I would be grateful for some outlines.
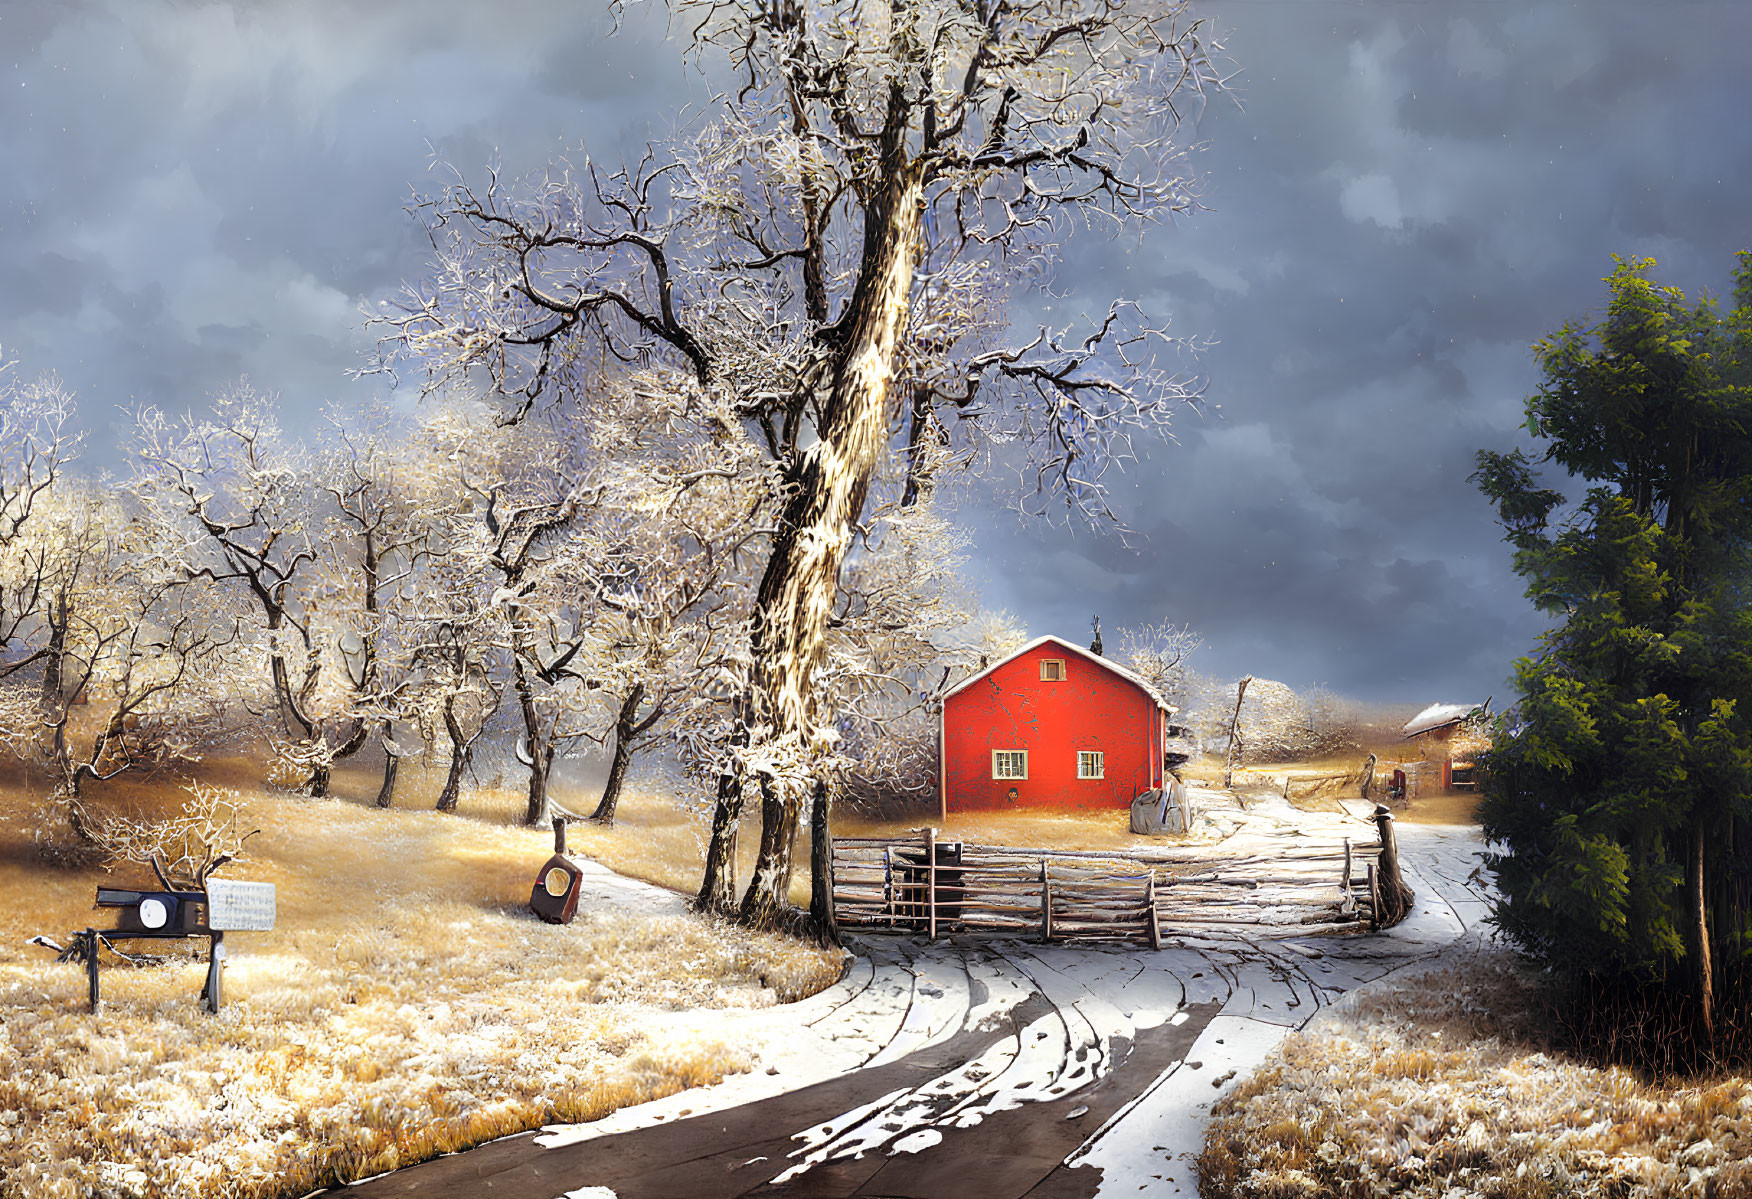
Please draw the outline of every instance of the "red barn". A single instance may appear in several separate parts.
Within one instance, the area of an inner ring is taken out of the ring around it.
[[[940,727],[940,812],[1035,807],[1125,809],[1138,794],[1162,785],[1166,728],[1172,709],[1143,679],[1100,655],[1049,635],[1033,641],[1013,655],[963,681],[945,694]]]

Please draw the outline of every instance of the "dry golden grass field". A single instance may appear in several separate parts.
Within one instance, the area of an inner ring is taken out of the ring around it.
[[[254,763],[228,759],[202,765],[203,781],[235,790],[256,838],[228,876],[276,883],[280,908],[275,931],[230,936],[224,1011],[213,1018],[196,1004],[205,968],[191,943],[169,963],[137,969],[104,962],[104,1011],[86,1012],[84,971],[24,942],[108,922],[91,904],[96,885],[148,885],[145,868],[47,865],[34,832],[52,819],[33,797],[45,789],[13,773],[0,779],[0,1196],[291,1196],[550,1122],[582,1120],[751,1067],[762,1048],[703,1012],[763,1008],[815,992],[839,975],[841,955],[687,916],[584,912],[571,927],[544,926],[524,910],[535,870],[551,850],[551,831],[521,828],[522,791],[488,786],[465,793],[459,814],[432,812],[436,780],[405,770],[394,810],[373,807],[377,773],[367,765],[337,770],[334,797],[316,801],[267,790]],[[701,816],[670,803],[660,784],[629,789],[614,827],[572,825],[570,850],[684,895],[697,887],[706,836]],[[1121,811],[952,815],[939,835],[987,844],[1122,850],[1137,846]],[[108,786],[93,799],[100,813],[167,816],[187,794],[174,782]],[[836,820],[837,835],[910,837],[930,817]],[[740,877],[747,878],[756,836],[742,837]],[[799,870],[791,897],[807,902],[806,870]],[[560,795],[576,809],[591,797]]]
[[[697,1009],[762,1008],[815,992],[840,974],[841,955],[683,915],[583,914],[571,927],[544,926],[524,910],[535,871],[551,850],[551,832],[515,827],[520,795],[472,793],[457,816],[434,813],[416,785],[401,794],[408,808],[376,810],[371,771],[340,773],[334,799],[312,800],[266,792],[243,763],[213,763],[208,779],[239,789],[254,837],[249,859],[224,873],[277,884],[277,929],[229,936],[224,1009],[214,1018],[196,1004],[206,967],[192,958],[137,970],[105,963],[103,1013],[88,1014],[84,971],[23,942],[108,922],[91,907],[96,885],[145,885],[144,871],[46,866],[36,852],[31,829],[43,818],[16,776],[0,784],[0,1195],[291,1196],[549,1122],[582,1120],[751,1067],[761,1050],[687,1014]],[[651,795],[634,794],[615,830],[576,830],[573,848],[670,885],[695,885],[699,851],[687,817]],[[98,806],[149,813],[172,807],[175,787],[112,788]]]
[[[1538,989],[1507,950],[1488,949],[1456,957],[1443,967],[1360,993],[1288,1038],[1250,1079],[1216,1107],[1199,1168],[1204,1199],[1313,1199],[1317,1196],[1401,1195],[1434,1199],[1481,1195],[1499,1199],[1734,1197],[1752,1196],[1752,1083],[1740,1075],[1698,1080],[1647,1080],[1621,1069],[1586,1066],[1553,1049]]]
[[[1311,760],[1252,764],[1236,770],[1235,783],[1238,790],[1253,787],[1280,788],[1286,776],[1299,781],[1313,777],[1358,770],[1367,754],[1363,750]],[[1460,788],[1446,791],[1428,791],[1394,807],[1394,819],[1406,823],[1457,826],[1477,823],[1478,792]],[[1189,780],[1196,779],[1204,786],[1221,789],[1222,762],[1208,757],[1184,771]],[[1330,794],[1315,798],[1295,798],[1295,805],[1310,810],[1336,811],[1339,807]],[[1386,742],[1375,750],[1383,761],[1391,763],[1397,753],[1404,753],[1404,746]],[[1346,798],[1357,798],[1355,787],[1341,791]]]

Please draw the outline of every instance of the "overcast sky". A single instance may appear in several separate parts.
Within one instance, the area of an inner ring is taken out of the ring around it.
[[[1076,240],[1059,282],[1071,305],[1101,311],[1119,293],[1173,316],[1175,332],[1217,339],[1204,361],[1210,408],[1126,477],[1119,494],[1135,545],[972,511],[982,592],[1039,632],[1085,639],[1093,611],[1107,630],[1160,618],[1190,625],[1208,641],[1197,664],[1213,675],[1250,673],[1392,701],[1505,699],[1510,665],[1539,632],[1486,505],[1466,481],[1476,448],[1510,446],[1536,378],[1530,343],[1603,305],[1611,253],[1655,256],[1662,282],[1725,293],[1735,251],[1752,245],[1751,4],[1229,0],[1206,6],[1238,68],[1239,107],[1219,101],[1200,121],[1206,211],[1124,245]],[[678,105],[704,90],[647,14],[610,42],[599,0],[374,0],[370,3],[0,0],[0,346],[26,375],[53,368],[80,394],[96,465],[116,463],[120,411],[146,401],[182,410],[245,373],[295,411],[368,399],[374,385],[345,377],[371,342],[358,313],[422,274],[428,246],[403,206],[434,154],[477,174],[493,153],[519,173],[583,142],[604,161],[667,129]]]

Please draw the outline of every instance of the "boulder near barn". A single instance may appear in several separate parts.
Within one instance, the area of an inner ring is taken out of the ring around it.
[[[1127,808],[1138,795],[1162,787],[1171,707],[1143,679],[1090,650],[1047,635],[958,684],[944,695],[940,732],[940,812],[1032,808]]]

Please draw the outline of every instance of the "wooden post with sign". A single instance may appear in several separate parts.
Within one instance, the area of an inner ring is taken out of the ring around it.
[[[223,932],[215,930],[210,939],[208,969],[203,994],[204,1005],[211,1014],[216,1014],[219,1010],[222,998],[222,965],[225,954],[223,942]]]
[[[272,931],[278,914],[274,884],[231,880],[209,879],[206,884],[207,920],[210,936],[208,972],[204,995],[208,1011],[216,1014],[221,1006],[223,963],[227,955],[224,939],[225,931]]]

